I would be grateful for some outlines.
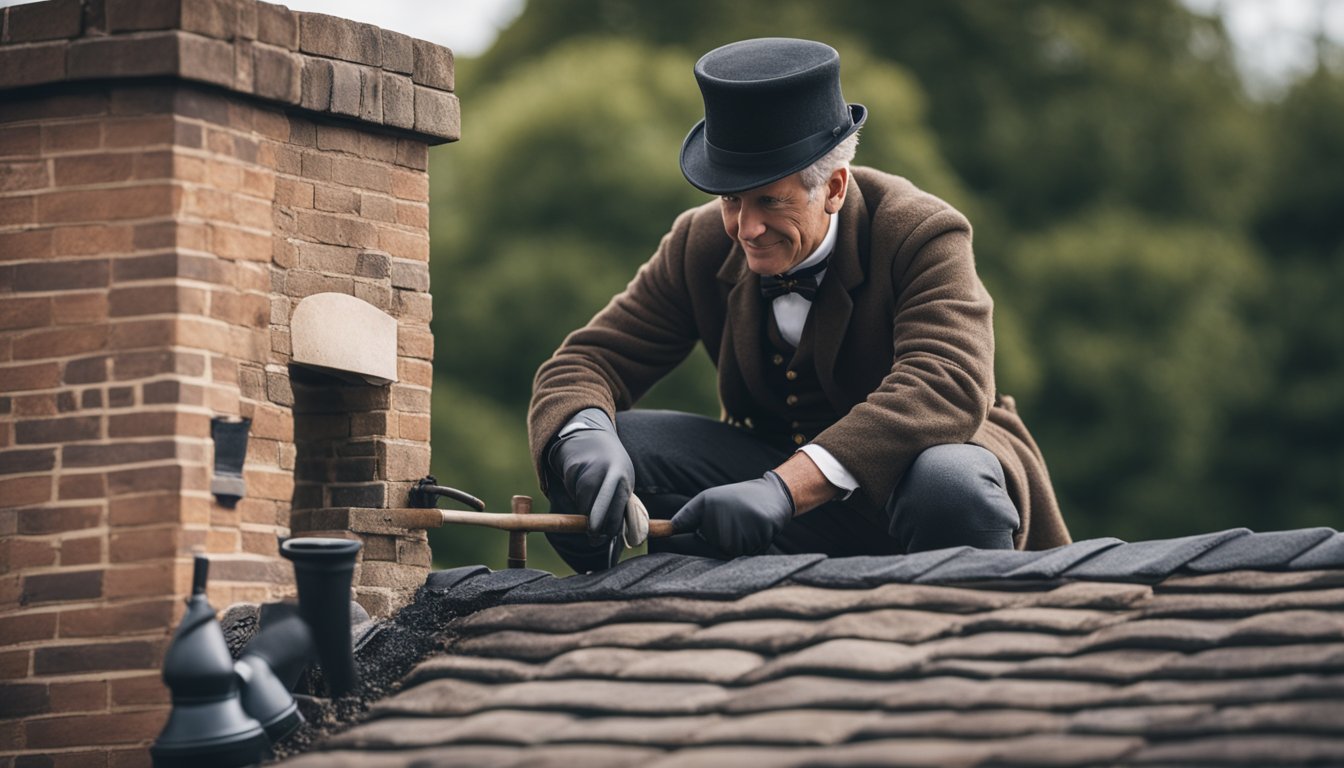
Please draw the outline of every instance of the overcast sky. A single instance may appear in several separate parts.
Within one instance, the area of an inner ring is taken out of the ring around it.
[[[1344,45],[1344,0],[1182,0],[1190,7],[1205,13],[1222,11],[1238,48],[1242,65],[1254,84],[1272,86],[1314,67],[1314,39],[1322,30],[1331,39]],[[282,3],[295,10],[315,11],[367,22],[444,45],[463,57],[474,57],[487,50],[499,32],[522,12],[525,0],[302,0],[291,0]],[[0,0],[1,7],[31,0]]]

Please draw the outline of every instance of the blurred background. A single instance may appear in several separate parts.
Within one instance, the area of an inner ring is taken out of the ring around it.
[[[680,211],[708,199],[685,183],[676,165],[681,140],[703,111],[690,69],[700,54],[735,39],[771,35],[819,38],[840,50],[845,97],[871,110],[856,162],[900,174],[958,206],[973,221],[978,268],[996,301],[998,387],[1013,395],[1045,454],[1073,536],[1154,539],[1243,526],[1262,531],[1321,525],[1340,527],[1344,513],[1344,143],[1344,65],[1338,2],[1247,3],[1084,0],[905,0],[894,2],[548,0],[497,6],[498,38],[458,60],[457,89],[463,104],[463,140],[431,152],[431,242],[436,344],[433,451],[435,476],[506,511],[511,494],[540,495],[530,467],[524,418],[537,365],[627,283]],[[714,374],[699,350],[639,405],[718,415]],[[504,562],[504,536],[456,529],[433,538],[437,566]],[[533,565],[565,573],[539,536],[532,537]],[[1266,35],[1274,24],[1296,24],[1296,36]]]

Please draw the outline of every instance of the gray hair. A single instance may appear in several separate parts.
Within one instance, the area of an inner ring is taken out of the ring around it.
[[[856,132],[846,138],[820,159],[800,172],[800,180],[807,191],[809,200],[815,199],[815,194],[829,179],[834,171],[842,167],[848,167],[856,154],[860,134]]]

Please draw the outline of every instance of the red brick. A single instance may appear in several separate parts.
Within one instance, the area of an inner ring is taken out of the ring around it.
[[[170,629],[173,619],[174,599],[161,597],[156,599],[117,603],[93,608],[61,610],[59,614],[59,636],[63,638],[91,638],[137,634]]]
[[[181,189],[170,185],[155,184],[89,190],[49,192],[38,197],[38,220],[43,223],[79,222],[136,219],[173,215],[181,205]]]
[[[44,683],[0,683],[0,718],[18,718],[50,712],[50,703],[49,686]]]
[[[55,466],[55,448],[40,448],[38,449],[12,449],[0,450],[0,475],[7,474],[18,474],[49,471]]]
[[[434,349],[434,342],[433,335],[428,330],[401,326],[398,330],[398,338],[397,343],[398,355],[427,360],[432,360]]]
[[[395,212],[395,219],[397,224],[422,230],[427,230],[429,223],[429,209],[427,204],[406,202],[397,202]]]
[[[298,23],[294,14],[285,6],[264,2],[257,2],[257,39],[262,42],[281,47],[291,51],[297,50],[299,41]]]
[[[57,612],[23,612],[0,617],[0,637],[5,638],[6,645],[50,639],[56,636]]]
[[[160,314],[205,314],[208,292],[201,289],[169,284],[113,288],[109,295],[109,314],[113,317],[121,317]]]
[[[102,127],[103,121],[99,120],[70,123],[43,123],[40,136],[42,151],[47,154],[98,149],[102,143]]]
[[[41,129],[35,125],[9,126],[0,127],[0,158],[29,157],[35,157],[39,155],[42,144],[41,139]]]
[[[104,594],[107,599],[137,597],[153,597],[174,593],[176,576],[174,563],[170,562],[157,563],[107,569],[105,573],[104,582]]]
[[[452,141],[460,138],[460,109],[457,98],[453,94],[416,85],[414,89],[415,95],[415,132],[422,133]]]
[[[102,499],[107,493],[107,477],[100,473],[87,473],[83,474],[62,474],[59,478],[59,498],[63,500],[84,499]]]
[[[78,0],[57,0],[38,7],[27,5],[18,5],[10,9],[6,30],[6,42],[26,42],[76,37],[80,35],[82,30],[82,3]]]
[[[0,478],[0,499],[4,499],[5,506],[20,506],[44,503],[52,498],[52,479],[48,476],[34,476],[30,477]]]
[[[428,235],[425,231],[411,232],[388,227],[378,229],[378,247],[396,258],[427,262],[429,258],[429,240]]]
[[[170,152],[166,151],[137,153],[134,160],[132,178],[139,180],[169,180],[174,178],[174,157]]]
[[[28,390],[44,389],[59,386],[61,379],[60,364],[52,361],[19,365],[0,366],[0,392],[11,393]]]
[[[133,38],[121,36],[84,38],[69,44],[67,63],[68,76],[76,79],[106,77],[123,77],[149,75],[173,75],[179,68],[178,53],[180,33],[165,32],[156,34],[138,35]]]
[[[425,142],[411,139],[398,139],[397,164],[418,170],[425,171],[428,167],[428,146]]]
[[[51,186],[51,181],[47,162],[43,160],[30,162],[8,162],[0,166],[0,193],[22,191],[38,190]]]
[[[451,92],[454,88],[454,66],[452,50],[423,40],[412,40],[414,57],[413,79],[416,84]]]
[[[112,324],[109,333],[108,346],[113,349],[161,348],[176,343],[177,339],[176,322],[172,319],[153,319],[151,320],[126,320]]]
[[[424,441],[429,441],[431,433],[431,419],[428,415],[399,414],[399,431],[398,436],[402,439]]]
[[[163,490],[181,489],[183,480],[183,467],[175,465],[160,466],[113,471],[108,473],[108,491],[112,496]]]
[[[112,705],[116,707],[141,706],[159,704],[166,704],[170,702],[170,692],[157,673],[140,676],[117,678],[110,680]]]
[[[105,347],[108,336],[108,328],[101,326],[69,326],[50,329],[30,331],[14,339],[12,354],[15,359],[37,359],[52,356],[53,352],[62,355],[72,355],[95,351]]]
[[[153,739],[163,726],[167,713],[163,710],[155,709],[130,712],[35,719],[24,722],[25,744],[30,749],[44,749],[140,742]]]
[[[94,445],[66,445],[62,447],[62,466],[66,468],[76,468],[99,467],[172,459],[176,454],[176,444],[171,441],[137,442],[124,441],[115,443]]]
[[[0,679],[16,679],[28,677],[31,664],[32,653],[28,650],[19,650],[15,651],[0,651]]]
[[[109,285],[109,263],[107,259],[83,259],[18,264],[14,268],[14,290],[19,291],[66,291],[104,287]]]
[[[65,443],[80,440],[96,439],[101,434],[101,419],[97,416],[76,416],[58,418],[27,420],[16,424],[16,442],[21,443]]]
[[[77,384],[96,383],[105,381],[107,377],[107,356],[101,355],[69,361],[65,364],[64,381],[68,384]]]
[[[102,584],[103,570],[88,570],[86,571],[64,571],[53,573],[29,574],[24,576],[22,585],[23,595],[21,602],[26,605],[48,602],[88,600],[96,600],[102,596]]]
[[[102,547],[103,539],[102,535],[62,540],[59,547],[60,557],[60,564],[64,566],[97,564],[103,561]]]
[[[109,540],[109,560],[114,563],[136,562],[176,556],[179,552],[178,541],[178,532],[175,527],[125,530],[112,533]]]
[[[50,711],[57,713],[104,711],[108,708],[109,692],[108,681],[95,680],[62,683],[53,683],[49,685]]]
[[[37,535],[82,530],[99,526],[102,518],[102,510],[98,505],[45,507],[17,510],[16,532],[25,535]]]
[[[0,233],[0,261],[36,260],[49,258],[53,252],[52,247],[53,231],[49,229],[27,229],[25,230]]]
[[[346,188],[325,184],[315,186],[315,193],[313,207],[318,210],[337,213],[361,213],[360,204],[360,196],[356,191]]]
[[[190,506],[195,503],[203,503],[203,500],[189,500],[182,497],[177,493],[160,493],[156,494],[117,498],[110,500],[108,519],[109,525],[118,526],[143,525],[157,523],[182,523],[191,521]]]
[[[0,541],[0,566],[0,573],[7,570],[17,572],[25,569],[38,568],[54,565],[57,561],[57,552],[49,540],[35,539],[24,537],[9,537]]]
[[[56,323],[60,325],[86,325],[105,321],[108,316],[108,295],[100,291],[60,294],[52,296],[52,312]]]
[[[54,160],[55,180],[58,185],[68,186],[126,181],[132,178],[136,155],[131,153],[101,153],[96,154],[59,157]]]
[[[397,174],[404,174],[408,172],[393,169],[384,164],[354,157],[336,156],[332,158],[331,179],[339,183],[364,191],[380,192],[385,194],[393,192]]]
[[[318,111],[325,111],[330,109],[334,75],[334,69],[331,60],[313,57],[304,57],[301,74],[301,92],[300,103],[303,108]]]
[[[36,219],[36,198],[28,196],[0,198],[0,227],[33,224]]]
[[[53,255],[97,255],[106,256],[112,254],[127,253],[136,247],[133,241],[135,228],[131,225],[119,224],[94,224],[79,226],[75,225],[58,227],[53,232]]]
[[[158,0],[151,2],[140,0],[106,0],[106,23],[109,32],[169,29],[175,29],[181,27],[181,3],[176,1]]]
[[[376,66],[381,66],[381,34],[378,28],[368,24],[353,22],[338,17],[312,13],[299,13],[299,50],[320,56]]]
[[[7,89],[17,87],[50,83],[64,79],[66,71],[66,41],[54,42],[0,48],[0,87]]]
[[[427,203],[429,199],[428,173],[394,169],[388,171],[390,183],[389,189],[392,195],[398,198],[415,202]]]
[[[209,227],[212,249],[220,258],[269,262],[272,250],[271,236],[224,225],[212,224]]]
[[[113,357],[113,375],[116,380],[140,379],[165,374],[178,374],[190,377],[199,377],[205,374],[205,359],[203,355],[196,353],[171,350],[152,350],[140,352],[120,352]]]

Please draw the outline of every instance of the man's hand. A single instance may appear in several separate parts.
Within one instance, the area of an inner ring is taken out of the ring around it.
[[[589,408],[576,415],[559,433],[549,455],[550,466],[562,480],[565,492],[574,500],[579,511],[588,516],[588,533],[592,543],[602,543],[620,534],[626,517],[628,503],[634,484],[634,468],[629,456],[619,439],[614,426],[605,413],[599,409]]]
[[[697,531],[699,535],[728,556],[758,554],[765,551],[796,512],[792,496],[783,480],[773,471],[767,471],[763,478],[707,489],[692,499],[670,520],[676,532]]]

